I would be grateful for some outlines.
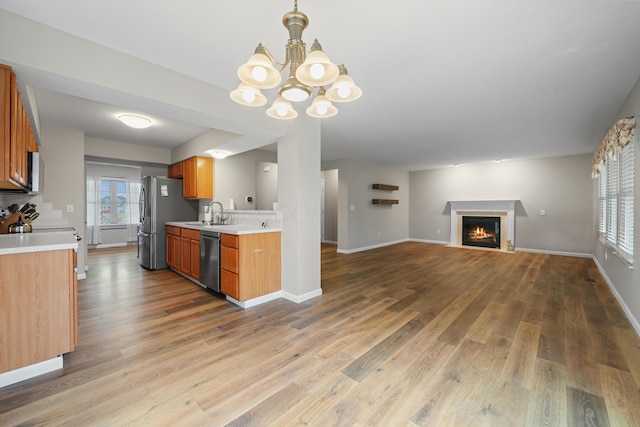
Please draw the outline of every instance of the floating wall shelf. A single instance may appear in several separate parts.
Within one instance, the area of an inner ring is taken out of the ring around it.
[[[372,184],[372,188],[377,190],[394,191],[399,190],[399,186],[394,185],[380,184],[379,184],[375,183],[377,184]]]
[[[386,205],[397,204],[400,202],[398,200],[386,199],[372,199],[372,204]]]

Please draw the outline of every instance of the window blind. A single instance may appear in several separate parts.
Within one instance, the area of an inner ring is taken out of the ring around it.
[[[619,188],[618,227],[618,236],[617,241],[618,247],[628,255],[633,255],[634,205],[634,144],[632,143],[625,146],[619,154]]]

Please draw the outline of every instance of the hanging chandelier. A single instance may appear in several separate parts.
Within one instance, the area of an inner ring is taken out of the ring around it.
[[[246,64],[240,66],[237,73],[242,83],[229,94],[233,100],[245,106],[259,107],[265,105],[267,100],[260,90],[274,88],[281,84],[281,73],[288,64],[290,67],[289,76],[278,90],[278,97],[267,110],[267,115],[273,118],[286,120],[296,118],[298,114],[293,108],[292,103],[305,101],[311,97],[314,88],[318,88],[317,96],[306,111],[309,116],[319,118],[333,117],[339,111],[331,102],[348,102],[358,99],[363,93],[348,74],[344,65],[337,66],[331,62],[316,39],[311,46],[308,56],[306,52],[306,45],[302,39],[302,33],[309,23],[308,17],[297,9],[297,0],[294,0],[294,10],[283,15],[283,23],[289,32],[289,39],[286,48],[286,56],[284,64],[277,62],[268,50],[260,43]],[[279,66],[279,71],[274,65]]]

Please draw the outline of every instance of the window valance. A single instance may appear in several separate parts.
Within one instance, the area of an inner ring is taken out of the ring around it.
[[[602,165],[605,163],[607,158],[612,156],[617,151],[619,152],[624,147],[633,140],[634,136],[635,122],[636,124],[635,116],[618,119],[614,125],[610,129],[605,136],[597,150],[592,165],[592,177],[597,177],[600,173]]]

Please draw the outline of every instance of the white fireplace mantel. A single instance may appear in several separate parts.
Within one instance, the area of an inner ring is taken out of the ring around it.
[[[506,238],[515,248],[515,205],[518,200],[489,200],[487,201],[449,201],[451,212],[451,232],[450,237],[451,245],[457,246],[458,231],[458,215],[481,215],[491,213],[497,213],[506,214],[506,227],[507,233]]]

